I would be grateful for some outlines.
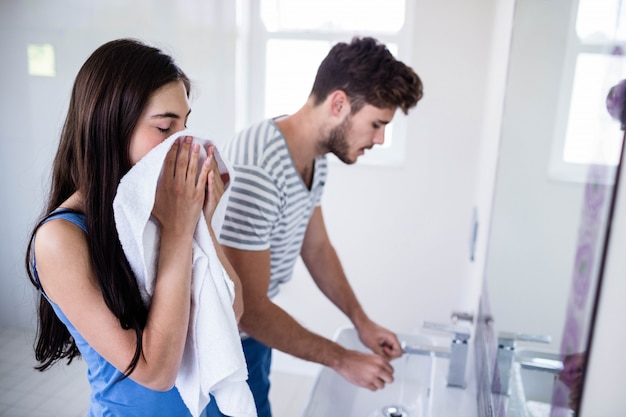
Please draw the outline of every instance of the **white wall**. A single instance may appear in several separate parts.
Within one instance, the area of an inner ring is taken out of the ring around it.
[[[484,128],[483,124],[492,58],[495,0],[416,0],[416,15],[408,19],[414,26],[415,46],[410,63],[425,83],[425,99],[410,113],[405,165],[398,167],[352,166],[332,164],[323,203],[327,226],[356,292],[372,318],[397,331],[415,331],[424,320],[447,321],[452,310],[475,310],[476,287],[482,275],[471,270],[469,258],[469,238]],[[109,2],[105,8],[98,2],[29,0],[0,2],[1,43],[4,56],[0,116],[3,128],[0,150],[3,171],[0,187],[5,203],[0,208],[3,227],[0,245],[0,324],[24,327],[34,326],[33,294],[22,265],[28,230],[42,207],[49,169],[74,76],[87,56],[101,43],[120,36],[136,36],[167,47],[200,88],[202,94],[194,101],[190,125],[213,134],[218,142],[231,136],[234,123],[234,38],[231,2],[190,1],[169,3],[145,0],[138,2]],[[278,300],[304,325],[330,338],[338,327],[348,324],[315,290],[300,264],[292,282],[285,287]],[[57,78],[28,77],[26,70],[25,48],[27,43],[52,43],[57,51]],[[490,112],[498,112],[491,99]]]
[[[483,119],[478,167],[474,200],[476,209],[477,231],[474,262],[470,269],[470,283],[474,285],[470,290],[469,297],[478,303],[483,290],[483,283],[489,246],[489,239],[492,223],[493,202],[501,137],[504,102],[505,98],[509,64],[511,35],[513,27],[515,0],[499,0],[495,6],[493,25],[493,34],[491,38],[491,55],[489,65],[486,101]],[[478,312],[478,304],[473,311]]]
[[[551,155],[557,129],[561,82],[566,63],[565,49],[569,28],[569,17],[577,3],[566,0],[546,2],[527,0],[517,0],[516,5],[502,131],[486,273],[496,330],[549,335],[553,338],[551,346],[532,346],[557,352],[560,348],[576,255],[579,227],[582,221],[584,184],[551,178],[549,174]]]

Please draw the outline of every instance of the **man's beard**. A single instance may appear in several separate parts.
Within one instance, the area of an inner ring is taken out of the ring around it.
[[[347,164],[352,164],[357,161],[349,159],[349,145],[347,141],[347,134],[352,126],[351,120],[351,116],[349,116],[342,122],[331,130],[326,141],[326,147],[328,151],[332,153],[343,162]]]

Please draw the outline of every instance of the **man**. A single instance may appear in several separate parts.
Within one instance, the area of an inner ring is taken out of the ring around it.
[[[226,146],[223,153],[229,158],[236,174],[220,239],[227,256],[241,279],[245,311],[239,325],[249,370],[249,383],[254,394],[259,417],[272,416],[268,399],[271,349],[278,349],[299,358],[331,367],[348,381],[371,390],[381,389],[393,380],[393,369],[388,361],[403,354],[396,335],[370,320],[357,300],[326,232],[320,203],[327,172],[326,153],[332,153],[345,163],[352,164],[368,149],[384,142],[384,128],[392,119],[398,107],[406,114],[422,96],[422,83],[413,70],[393,57],[385,46],[371,38],[354,38],[352,42],[335,45],[320,65],[311,94],[302,108],[293,115],[264,121],[239,133]],[[280,286],[291,278],[299,254],[317,286],[352,321],[361,339],[374,353],[369,354],[348,350],[331,341],[305,329],[270,299],[278,293]]]

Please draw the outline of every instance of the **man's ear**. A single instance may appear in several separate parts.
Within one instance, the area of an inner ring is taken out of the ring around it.
[[[350,104],[349,99],[347,95],[344,91],[340,90],[335,90],[329,95],[329,99],[330,113],[334,116],[341,116],[346,113],[350,113]]]

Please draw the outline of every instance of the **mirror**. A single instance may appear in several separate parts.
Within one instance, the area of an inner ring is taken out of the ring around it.
[[[549,344],[516,340],[516,349],[541,359],[585,352],[607,229],[617,163],[623,134],[619,123],[611,118],[606,108],[606,98],[610,88],[626,77],[623,53],[626,37],[620,31],[618,1],[560,0],[548,2],[537,0],[516,0],[497,174],[494,195],[485,277],[494,341],[501,331],[551,337]],[[559,379],[557,372],[539,373],[522,368],[522,385],[527,377],[533,380],[526,385],[536,388],[525,398],[546,407],[556,404],[571,412],[576,410],[575,393]],[[585,148],[588,143],[601,145],[595,148]]]

